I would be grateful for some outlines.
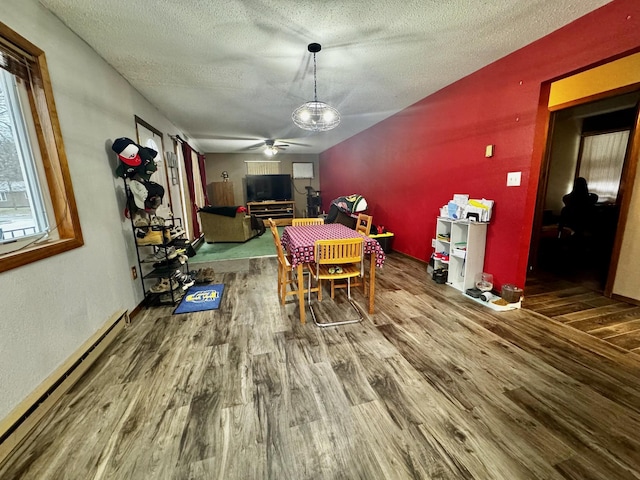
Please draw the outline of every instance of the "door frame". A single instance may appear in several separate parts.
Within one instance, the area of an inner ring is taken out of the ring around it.
[[[142,136],[140,130],[141,127],[151,132],[160,139],[159,152],[158,151],[159,160],[158,158],[162,170],[157,172],[162,178],[163,187],[165,188],[165,194],[167,197],[167,203],[170,210],[172,213],[174,208],[171,193],[171,184],[169,183],[164,144],[164,136],[161,131],[151,125],[138,116],[134,114],[136,133],[138,144],[142,144]]]
[[[545,106],[545,111],[540,113],[537,125],[544,124],[543,135],[540,141],[544,145],[544,149],[538,177],[538,185],[531,236],[528,263],[528,274],[536,269],[540,242],[544,208],[548,186],[551,163],[552,145],[556,114],[560,111],[577,106],[634,92],[640,92],[640,83],[601,92],[595,95],[591,95],[551,108]],[[620,211],[615,234],[612,254],[609,265],[604,293],[608,297],[613,297],[613,287],[619,259],[623,235],[628,217],[640,150],[640,101],[636,106],[636,121],[630,135],[619,187]],[[543,106],[542,100],[549,97],[552,82],[548,82],[542,86],[541,107]]]

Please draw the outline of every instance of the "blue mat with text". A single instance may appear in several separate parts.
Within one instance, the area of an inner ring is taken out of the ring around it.
[[[214,285],[193,286],[188,289],[180,303],[173,313],[175,314],[196,312],[217,309],[219,308],[224,288],[224,284],[212,284]]]

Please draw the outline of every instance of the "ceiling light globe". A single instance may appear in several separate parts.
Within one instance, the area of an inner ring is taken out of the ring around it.
[[[319,131],[328,131],[338,126],[341,120],[339,112],[334,108],[324,102],[316,101],[310,101],[302,105],[295,110],[292,115],[293,122],[301,129],[318,132]]]
[[[299,113],[299,119],[304,122],[308,122],[311,118],[311,113],[308,109],[304,108],[302,108]]]

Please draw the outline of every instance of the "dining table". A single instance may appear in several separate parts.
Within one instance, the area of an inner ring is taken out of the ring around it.
[[[303,266],[314,261],[315,251],[315,241],[320,240],[327,240],[357,238],[364,237],[364,254],[370,256],[369,281],[368,295],[369,299],[369,313],[374,313],[375,277],[376,267],[382,267],[386,258],[385,254],[378,241],[341,224],[334,223],[328,224],[297,226],[285,226],[281,239],[281,244],[288,253],[292,268],[296,268],[297,276],[297,290],[299,302],[301,324],[306,322],[305,310]]]

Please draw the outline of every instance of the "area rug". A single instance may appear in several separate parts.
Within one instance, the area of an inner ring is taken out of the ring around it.
[[[203,241],[197,248],[197,254],[189,259],[189,262],[196,264],[222,260],[254,258],[268,256],[276,256],[276,251],[272,236],[268,231],[259,237],[255,237],[243,243],[223,242],[209,244]],[[285,227],[279,227],[280,236]]]
[[[213,284],[211,285],[193,286],[188,289],[180,303],[173,313],[175,314],[188,313],[217,309],[219,308],[224,288],[224,284]]]

